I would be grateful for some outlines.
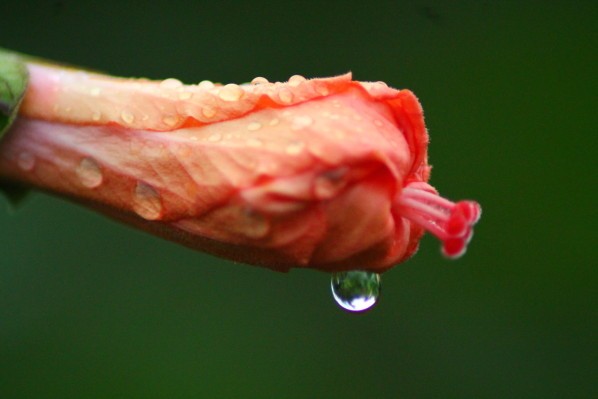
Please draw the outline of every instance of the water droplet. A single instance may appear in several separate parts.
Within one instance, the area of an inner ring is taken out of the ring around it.
[[[255,131],[259,130],[262,126],[261,123],[257,122],[251,122],[247,127],[248,130],[251,131]]]
[[[183,91],[178,94],[178,98],[181,100],[186,100],[190,99],[193,95],[193,93],[187,91]]]
[[[290,155],[296,155],[302,152],[305,147],[305,143],[301,141],[293,141],[287,145],[285,149],[285,152]]]
[[[133,207],[134,210],[138,215],[147,220],[155,220],[160,217],[162,210],[162,202],[159,193],[151,186],[142,182],[138,182],[135,189]]]
[[[240,100],[244,93],[244,91],[239,85],[233,84],[227,84],[221,88],[218,94],[219,98],[225,101],[232,102]]]
[[[35,158],[32,153],[26,152],[21,152],[18,157],[17,159],[17,163],[19,168],[25,171],[32,171],[35,166]]]
[[[198,87],[201,89],[209,90],[215,87],[214,83],[208,80],[204,80],[200,82],[199,81]]]
[[[122,112],[121,110],[121,118],[124,122],[128,124],[132,124],[134,122],[135,118],[134,114],[131,112],[127,110],[123,110]]]
[[[317,85],[316,88],[316,92],[321,95],[323,96],[327,96],[329,93],[329,92],[328,88],[324,85]]]
[[[90,89],[90,95],[93,97],[98,97],[100,95],[101,91],[102,90],[98,87],[94,87]]]
[[[290,77],[288,82],[289,86],[293,87],[297,87],[298,86],[302,83],[306,81],[306,78],[300,75],[294,75]]]
[[[167,115],[162,118],[163,123],[170,127],[172,127],[176,125],[178,121],[178,117],[174,115]]]
[[[93,188],[97,187],[102,184],[103,179],[103,175],[101,170],[98,164],[94,159],[90,158],[84,158],[79,164],[76,170],[76,173],[80,181],[83,186],[89,188]]]
[[[231,219],[233,222],[227,227],[236,233],[241,234],[250,239],[258,239],[263,237],[269,232],[270,228],[268,220],[261,214],[245,207],[235,207],[228,209],[231,214]]]
[[[283,88],[278,92],[278,96],[279,98],[281,103],[286,104],[290,104],[293,100],[293,93],[289,90],[285,88]]]
[[[101,113],[98,111],[94,111],[92,114],[92,120],[95,121],[99,121],[101,118]]]
[[[349,168],[345,167],[340,167],[322,173],[317,177],[315,178],[314,185],[314,192],[317,197],[321,199],[325,199],[330,198],[337,194],[347,184],[347,180],[345,177]]]
[[[213,133],[208,137],[208,141],[213,142],[217,142],[221,140],[222,139],[222,135],[219,133]]]
[[[351,271],[337,272],[332,274],[331,279],[331,288],[334,299],[342,308],[350,312],[362,312],[370,309],[376,304],[381,290],[381,279],[379,274],[366,271],[355,270]]]
[[[164,80],[159,84],[160,88],[167,89],[176,89],[182,86],[183,86],[183,84],[180,80],[173,78],[169,78]]]
[[[209,106],[206,106],[202,108],[202,115],[207,118],[211,118],[216,115],[216,110],[213,108]]]
[[[260,139],[254,138],[249,138],[247,141],[247,145],[251,147],[259,147],[263,145],[263,143]]]
[[[251,84],[255,85],[264,84],[268,84],[269,82],[266,78],[262,77],[255,77],[251,82]]]
[[[291,130],[300,130],[309,126],[313,123],[313,119],[308,116],[304,115],[302,116],[298,116],[294,117],[292,121]]]
[[[269,124],[270,126],[274,126],[278,124],[280,123],[278,122],[280,122],[278,118],[272,118],[274,119],[270,120]]]

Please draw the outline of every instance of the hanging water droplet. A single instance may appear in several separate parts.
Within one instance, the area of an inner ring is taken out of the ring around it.
[[[381,279],[379,273],[357,270],[333,273],[331,277],[331,288],[335,301],[344,309],[351,312],[362,312],[368,310],[376,304],[381,290]]]
[[[99,111],[94,111],[92,114],[92,120],[97,122],[98,121],[101,119],[101,112]]]
[[[99,166],[95,160],[91,158],[84,158],[79,164],[76,170],[76,173],[82,185],[88,188],[93,188],[97,187],[102,184],[103,179],[103,175],[101,170]]]

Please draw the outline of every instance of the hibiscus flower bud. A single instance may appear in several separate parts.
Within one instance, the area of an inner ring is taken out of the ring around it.
[[[411,91],[390,89],[385,83],[353,82],[351,75],[309,80],[297,75],[283,83],[271,83],[260,77],[247,84],[216,84],[206,81],[188,86],[173,78],[159,82],[142,79],[125,79],[28,61],[30,80],[17,120],[0,143],[0,177],[67,197],[133,226],[199,250],[237,261],[283,271],[295,267],[310,268],[333,272],[358,269],[380,273],[409,258],[416,250],[424,229],[441,239],[443,253],[450,258],[460,256],[465,250],[481,211],[476,201],[451,202],[443,198],[428,183],[430,171],[427,161],[428,137],[420,104]]]

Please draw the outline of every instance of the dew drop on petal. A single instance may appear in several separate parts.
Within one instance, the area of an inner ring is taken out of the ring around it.
[[[160,87],[166,89],[176,89],[182,86],[183,86],[183,84],[180,80],[173,78],[169,78],[160,82]]]
[[[130,124],[134,122],[135,118],[134,114],[130,111],[126,110],[122,110],[124,111],[121,111],[121,118],[125,123]]]
[[[285,88],[283,88],[278,92],[278,96],[281,103],[286,104],[290,104],[293,100],[293,93],[289,90]]]
[[[288,82],[289,86],[294,87],[295,87],[299,86],[302,82],[306,81],[306,78],[300,75],[294,75],[290,77]]]
[[[256,85],[264,84],[268,84],[269,82],[266,78],[262,77],[255,77],[251,82],[251,84]]]
[[[297,116],[293,118],[291,128],[293,130],[300,130],[309,126],[313,123],[313,119],[308,116],[305,115],[301,116]]]
[[[208,141],[213,142],[217,142],[221,140],[222,139],[222,135],[219,133],[213,133],[208,137]]]
[[[177,116],[173,115],[165,115],[162,120],[164,124],[165,124],[170,127],[172,127],[176,125],[178,121],[178,120]]]
[[[159,194],[153,187],[146,183],[142,182],[138,182],[135,188],[133,206],[134,211],[143,218],[147,220],[155,220],[160,217],[162,210],[162,202]]]
[[[320,174],[314,181],[314,185],[313,189],[316,196],[321,199],[327,199],[332,197],[338,193],[342,189],[346,186],[347,182],[345,178],[347,171],[347,167],[338,167],[340,168],[333,169]]]
[[[94,111],[92,114],[92,120],[97,122],[98,121],[101,119],[101,113],[98,111]]]
[[[321,84],[316,86],[316,92],[321,95],[323,96],[327,96],[329,93],[329,92],[328,88],[324,85]]]
[[[178,94],[178,98],[181,100],[186,100],[191,99],[191,98],[193,95],[194,94],[188,91],[183,91]]]
[[[248,238],[253,239],[258,239],[264,237],[269,232],[270,226],[266,218],[262,215],[251,210],[238,208],[239,215],[235,219],[236,224],[231,225],[231,229],[236,232],[242,234]]]
[[[207,118],[211,118],[216,115],[216,110],[213,108],[209,106],[206,106],[202,108],[202,115]]]
[[[261,123],[257,122],[252,122],[248,124],[247,129],[250,131],[255,131],[259,130],[262,126]]]
[[[302,152],[305,147],[305,143],[301,141],[293,141],[287,145],[285,149],[285,152],[290,155],[297,155]]]
[[[263,145],[263,143],[260,139],[254,138],[249,138],[247,141],[247,145],[251,147],[259,147]]]
[[[278,122],[280,122],[278,118],[272,118],[274,119],[270,120],[268,124],[271,126],[275,126],[276,125],[280,123]]]
[[[18,155],[17,162],[18,167],[24,171],[32,171],[35,166],[35,158],[32,153],[26,152],[22,152]]]
[[[90,95],[93,97],[98,97],[100,95],[101,91],[102,90],[98,87],[94,87],[90,89]]]
[[[357,270],[332,273],[331,279],[331,288],[333,296],[338,305],[349,312],[363,312],[372,308],[376,303],[379,297],[381,290],[381,279],[379,273]]]
[[[204,80],[200,82],[199,81],[198,87],[201,89],[209,90],[215,87],[214,83],[208,80]]]
[[[235,84],[227,84],[221,88],[218,94],[219,98],[224,101],[231,102],[237,101],[241,99],[244,93],[244,91],[239,85]]]
[[[103,175],[100,167],[94,159],[90,158],[84,158],[79,164],[76,170],[76,173],[81,183],[84,187],[90,188],[94,188],[100,186],[103,180]]]

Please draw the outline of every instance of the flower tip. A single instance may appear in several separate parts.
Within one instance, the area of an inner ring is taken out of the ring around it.
[[[456,259],[460,257],[466,252],[467,246],[473,235],[473,226],[479,221],[481,214],[481,207],[477,202],[469,200],[461,201],[454,203],[439,196],[432,187],[424,183],[412,183],[404,189],[397,201],[401,214],[412,222],[421,226],[436,236],[442,243],[441,254],[450,259]]]

